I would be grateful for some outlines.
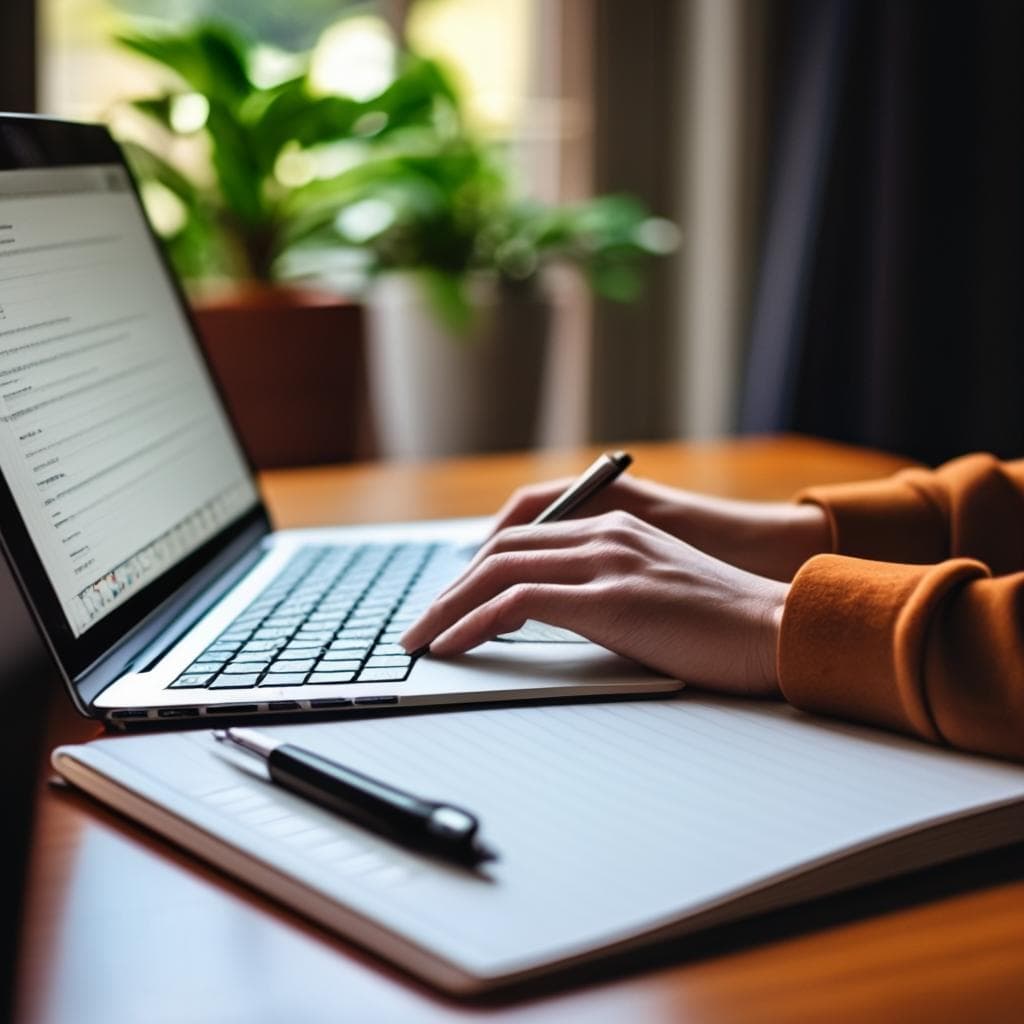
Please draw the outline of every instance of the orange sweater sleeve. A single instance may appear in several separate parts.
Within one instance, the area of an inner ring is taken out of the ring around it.
[[[805,710],[853,718],[971,750],[1024,760],[1024,461],[1003,464],[989,456],[977,455],[956,460],[933,472],[914,468],[885,481],[809,490],[799,498],[822,506],[831,525],[834,554],[818,555],[803,566],[793,581],[784,612],[779,647],[779,673],[782,692],[791,703]]]

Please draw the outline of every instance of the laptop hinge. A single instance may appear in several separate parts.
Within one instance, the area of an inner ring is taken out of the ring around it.
[[[265,555],[266,530],[257,525],[237,539],[210,564],[185,585],[160,609],[134,629],[117,645],[73,679],[72,683],[83,705],[88,706],[104,688],[127,671],[139,671],[155,662],[173,644]]]
[[[184,612],[169,623],[156,640],[143,649],[129,665],[127,670],[133,672],[150,671],[182,638],[267,552],[261,544],[219,577],[201,597],[192,601]]]

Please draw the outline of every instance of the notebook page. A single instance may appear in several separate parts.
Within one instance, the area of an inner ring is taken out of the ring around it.
[[[463,804],[481,816],[484,839],[502,855],[483,878],[400,849],[255,778],[231,762],[206,732],[102,739],[73,754],[297,877],[329,899],[357,910],[477,976],[495,976],[579,953],[672,921],[865,843],[975,808],[1024,798],[1024,768],[946,752],[877,732],[811,718],[786,707],[685,695],[666,700],[457,711],[276,727],[267,730],[421,795]]]

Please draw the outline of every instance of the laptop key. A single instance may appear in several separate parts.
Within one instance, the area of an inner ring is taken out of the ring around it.
[[[355,676],[355,671],[332,671],[313,672],[307,679],[307,683],[311,685],[316,685],[342,683],[350,682]]]
[[[278,661],[271,665],[269,669],[269,673],[284,673],[307,672],[313,669],[315,663],[315,659],[309,658],[302,660],[292,660]]]
[[[216,660],[205,660],[196,662],[189,666],[188,671],[189,674],[202,674],[213,675],[220,671],[225,661],[218,659]]]
[[[210,684],[209,689],[247,688],[251,688],[256,686],[260,678],[260,673],[250,673],[246,674],[223,674],[214,678]]]
[[[268,657],[259,660],[256,656],[252,656],[253,661],[248,659],[233,661],[224,667],[223,672],[229,674],[243,674],[262,671],[272,660]]]
[[[334,652],[357,652],[347,656],[356,656],[361,653],[369,651],[373,644],[371,638],[354,638],[350,639],[336,639],[329,644],[329,651]]]
[[[380,655],[375,653],[368,659],[366,667],[370,669],[379,668],[406,668],[411,662],[411,657],[403,652],[403,655]]]
[[[188,673],[180,676],[170,684],[169,688],[201,688],[206,687],[210,680],[214,678],[213,674],[207,673]]]
[[[262,653],[276,651],[281,645],[277,640],[262,639],[250,641],[243,646],[240,653],[244,654],[253,653]]]
[[[374,656],[394,655],[403,656],[408,656],[408,653],[401,644],[388,642],[389,643],[380,643],[375,646],[373,651]]]
[[[400,667],[392,668],[365,668],[359,674],[357,682],[394,682],[403,681],[406,677],[409,669]]]
[[[278,627],[274,628],[262,627],[254,635],[254,642],[286,640],[294,633],[292,629],[285,627]]]
[[[361,666],[361,660],[357,659],[341,659],[333,660],[325,656],[318,664],[316,671],[331,671],[358,670]]]
[[[307,676],[307,672],[288,672],[286,673],[279,673],[269,674],[264,677],[259,685],[263,686],[298,686],[303,684],[306,680]]]

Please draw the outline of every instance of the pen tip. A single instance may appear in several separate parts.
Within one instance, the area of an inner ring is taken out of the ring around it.
[[[499,857],[496,851],[481,842],[477,841],[474,845],[474,854],[478,863],[498,860]]]
[[[216,740],[220,742],[225,742],[228,738],[228,733],[226,729],[217,729],[213,731],[213,735]]]

